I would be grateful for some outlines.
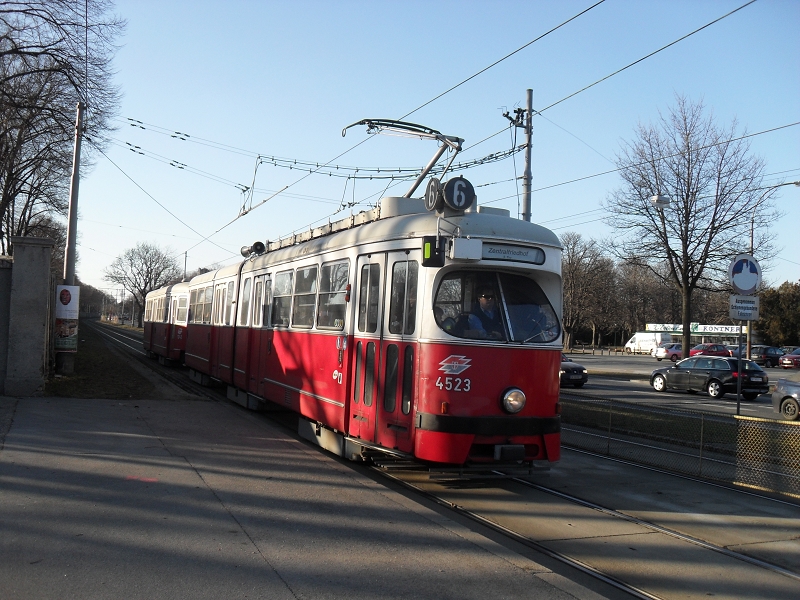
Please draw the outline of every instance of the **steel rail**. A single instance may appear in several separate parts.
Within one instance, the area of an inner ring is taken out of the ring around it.
[[[518,478],[510,478],[515,482],[520,484],[594,510],[675,538],[750,564],[769,570],[796,580],[800,582],[800,574],[788,570],[773,564],[730,550],[726,548],[662,526],[597,504],[560,491]]]
[[[551,549],[514,531],[496,523],[476,513],[405,481],[378,467],[372,467],[372,470],[408,489],[444,507],[483,525],[517,542],[609,585],[643,600],[664,600],[660,597],[649,593],[599,570],[581,561]]]

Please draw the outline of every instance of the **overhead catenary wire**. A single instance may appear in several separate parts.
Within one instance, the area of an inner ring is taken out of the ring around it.
[[[159,206],[184,226],[197,235],[202,237],[202,234],[196,230],[160,202],[131,177],[118,165],[100,148],[87,136],[85,138],[90,145],[91,145],[138,188]],[[227,253],[236,254],[214,242],[210,242],[214,245]]]
[[[739,7],[679,38],[613,72],[582,88],[539,110],[533,110],[535,115],[540,116],[544,112],[579,94],[645,60],[715,24],[730,16],[757,1],[752,0]],[[462,151],[467,151],[504,132],[505,128],[500,130],[467,147]]]
[[[569,23],[590,11],[604,2],[606,0],[601,0],[544,33],[517,49],[465,79],[443,92],[404,115],[397,120],[404,119],[444,96],[464,84],[468,82],[526,48],[535,43]]]
[[[765,134],[800,125],[800,121],[796,122],[761,131],[732,138],[695,148],[696,151],[705,149]],[[538,192],[606,175],[615,173],[630,167],[621,167],[570,180],[533,189],[532,192]],[[630,165],[634,167],[649,164],[654,161],[665,160],[682,154],[679,152]],[[483,202],[483,204],[489,204],[516,197],[515,194]]]

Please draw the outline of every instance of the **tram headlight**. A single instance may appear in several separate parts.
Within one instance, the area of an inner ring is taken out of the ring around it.
[[[526,401],[526,397],[523,391],[517,388],[510,388],[504,392],[502,398],[502,408],[507,412],[513,414],[517,413],[524,408]]]

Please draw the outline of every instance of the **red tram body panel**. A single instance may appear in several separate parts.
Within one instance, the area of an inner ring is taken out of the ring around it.
[[[179,346],[172,336],[181,337],[183,359],[194,375],[228,383],[230,399],[255,409],[270,401],[300,414],[301,435],[336,453],[350,457],[352,448],[377,448],[429,462],[460,466],[551,463],[560,459],[559,373],[562,344],[561,246],[557,237],[544,227],[512,219],[499,210],[451,211],[447,215],[426,212],[420,199],[384,198],[376,209],[292,238],[268,244],[241,263],[196,277],[179,290],[189,302],[185,331],[160,311],[172,306],[173,291],[168,287],[149,293],[144,347],[153,353],[173,356]]]

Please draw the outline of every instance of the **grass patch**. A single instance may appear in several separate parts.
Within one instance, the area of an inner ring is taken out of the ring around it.
[[[44,396],[50,396],[78,398],[141,399],[154,396],[155,386],[135,370],[126,359],[109,349],[101,336],[82,322],[79,326],[79,342],[78,351],[75,357],[75,370],[74,375],[55,377],[46,382]]]

